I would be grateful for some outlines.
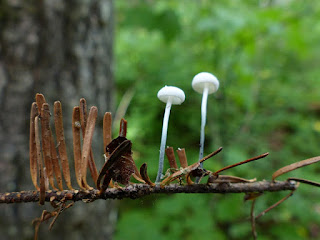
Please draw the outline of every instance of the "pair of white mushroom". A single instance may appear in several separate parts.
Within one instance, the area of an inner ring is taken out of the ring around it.
[[[163,122],[162,134],[160,147],[159,164],[158,172],[156,180],[158,184],[161,180],[163,170],[165,149],[167,134],[168,124],[171,107],[173,105],[179,105],[183,103],[185,99],[184,91],[176,87],[170,86],[166,86],[159,90],[157,95],[160,100],[166,103],[166,105]],[[192,86],[194,90],[198,92],[203,94],[201,108],[201,120],[200,143],[200,147],[199,160],[203,158],[203,153],[204,141],[205,137],[204,132],[206,121],[207,101],[208,95],[217,91],[219,87],[219,81],[215,76],[210,73],[205,72],[201,72],[194,77],[192,82]]]

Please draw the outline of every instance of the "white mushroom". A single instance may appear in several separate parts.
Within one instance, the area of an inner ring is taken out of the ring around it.
[[[201,113],[201,124],[200,141],[200,145],[199,160],[203,158],[203,152],[205,135],[204,133],[206,121],[207,103],[208,94],[209,94],[213,93],[217,91],[219,87],[219,82],[217,78],[212,74],[207,72],[201,72],[196,75],[193,79],[192,84],[193,89],[198,92],[204,95],[202,96]],[[201,166],[202,168],[202,164],[201,162]]]
[[[184,102],[185,98],[185,94],[184,94],[183,90],[180,89],[176,87],[170,86],[166,86],[159,90],[157,96],[161,101],[166,103],[165,111],[164,115],[162,131],[159,160],[159,167],[157,176],[156,181],[156,183],[159,183],[161,179],[163,170],[164,161],[165,147],[166,143],[167,135],[168,124],[171,107],[173,105],[179,105]]]

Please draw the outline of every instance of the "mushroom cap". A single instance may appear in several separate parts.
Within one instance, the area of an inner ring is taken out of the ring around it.
[[[169,98],[171,98],[171,101],[173,105],[179,105],[185,101],[185,96],[184,91],[179,88],[172,86],[165,86],[158,91],[157,96],[161,101],[167,103]]]
[[[208,92],[209,94],[213,93],[217,91],[219,87],[219,82],[217,78],[212,74],[207,72],[201,72],[194,76],[192,83],[192,88],[196,91],[200,93],[203,93],[204,88],[207,86],[208,88]]]

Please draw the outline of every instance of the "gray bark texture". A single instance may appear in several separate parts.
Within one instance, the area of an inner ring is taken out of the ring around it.
[[[112,0],[73,1],[51,0],[2,0],[0,4],[0,161],[0,192],[8,192],[34,189],[30,176],[29,163],[29,120],[30,108],[36,93],[43,93],[52,110],[54,101],[60,100],[62,104],[67,147],[69,154],[69,163],[72,176],[74,175],[72,148],[71,115],[73,107],[79,104],[79,100],[82,96],[87,100],[88,108],[93,105],[97,106],[99,111],[93,145],[93,150],[98,172],[103,164],[103,151],[101,123],[104,112],[113,110],[112,94],[114,89],[112,71],[113,19],[113,5]],[[48,229],[48,224],[41,225],[38,239],[111,239],[117,217],[114,200],[94,202],[90,204],[79,203],[60,215],[50,233]],[[0,209],[0,225],[1,239],[33,239],[34,229],[31,223],[33,219],[40,217],[42,210],[54,210],[47,202],[44,207],[37,204],[17,204],[11,205],[1,204]],[[73,187],[77,185],[73,177]]]

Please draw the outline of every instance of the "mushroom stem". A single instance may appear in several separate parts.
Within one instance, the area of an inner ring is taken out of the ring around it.
[[[200,145],[199,160],[203,158],[204,149],[205,131],[206,120],[207,106],[208,93],[209,89],[208,86],[205,86],[203,90],[202,102],[201,107],[201,123],[200,140]],[[201,168],[203,167],[203,163],[200,163]]]
[[[169,97],[167,102],[166,104],[163,122],[162,134],[160,148],[159,162],[159,166],[156,181],[156,183],[160,183],[162,175],[164,162],[165,148],[167,136],[168,123],[169,119],[170,112],[172,104],[172,97]]]

